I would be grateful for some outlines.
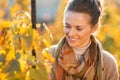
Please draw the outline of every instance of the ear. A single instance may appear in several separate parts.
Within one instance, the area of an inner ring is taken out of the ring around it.
[[[97,31],[98,27],[98,23],[97,23],[93,26],[92,33],[93,33]]]

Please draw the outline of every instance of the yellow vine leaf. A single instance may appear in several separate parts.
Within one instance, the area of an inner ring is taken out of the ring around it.
[[[44,44],[49,48],[50,48],[50,42],[46,41],[48,40],[43,39]]]
[[[52,34],[45,23],[43,23],[43,25],[45,28],[50,37],[51,40],[53,40],[53,35]]]
[[[1,48],[4,44],[4,36],[0,36],[0,46]]]
[[[44,51],[43,49],[42,54],[44,58],[52,63],[55,61],[55,60],[50,53],[48,53],[45,49]]]
[[[6,80],[6,79],[8,75],[8,73],[2,73],[2,69],[0,69],[0,80]]]
[[[20,27],[20,32],[19,30],[20,34],[24,34],[26,31],[27,30],[23,27]]]
[[[19,59],[20,64],[20,68],[22,72],[25,72],[26,68],[25,65],[26,67],[26,61],[21,59]]]
[[[43,25],[49,34],[50,31],[45,23],[43,23]]]
[[[6,80],[8,74],[2,73],[0,73],[0,77],[1,75],[0,80]]]
[[[6,57],[6,60],[9,61],[13,59],[15,59],[15,53],[14,49],[11,49],[8,53]]]
[[[30,75],[30,71],[27,71],[26,74],[26,80],[30,80],[30,76],[28,75]]]
[[[4,28],[9,28],[11,24],[11,22],[9,21],[1,21],[0,27],[0,31]]]
[[[40,28],[41,24],[36,24],[36,28]]]
[[[6,51],[3,49],[1,49],[0,52],[0,54],[6,54]]]

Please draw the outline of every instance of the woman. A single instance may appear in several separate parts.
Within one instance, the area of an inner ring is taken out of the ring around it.
[[[54,64],[53,65],[51,78],[53,79],[51,80],[118,80],[118,71],[116,62],[113,56],[109,53],[103,50],[101,45],[99,41],[93,36],[93,33],[98,29],[99,23],[99,19],[101,15],[102,11],[102,7],[100,1],[96,0],[69,0],[65,10],[63,24],[64,22],[64,31],[65,35],[60,41],[57,46],[55,46],[51,47],[50,52],[55,58],[56,60]]]

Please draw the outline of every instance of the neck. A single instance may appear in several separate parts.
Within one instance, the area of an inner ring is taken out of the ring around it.
[[[91,42],[91,40],[87,43],[88,44],[82,47],[76,47],[73,49],[82,49],[80,50],[85,49],[86,49],[90,46]]]

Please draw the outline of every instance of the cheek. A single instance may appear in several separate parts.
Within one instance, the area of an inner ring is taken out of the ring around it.
[[[83,30],[80,31],[78,31],[76,32],[77,36],[79,36],[80,38],[84,38],[89,34],[87,33]]]
[[[91,32],[85,31],[81,31],[83,32],[79,33],[79,37],[80,36],[83,38],[89,38],[91,34]]]

